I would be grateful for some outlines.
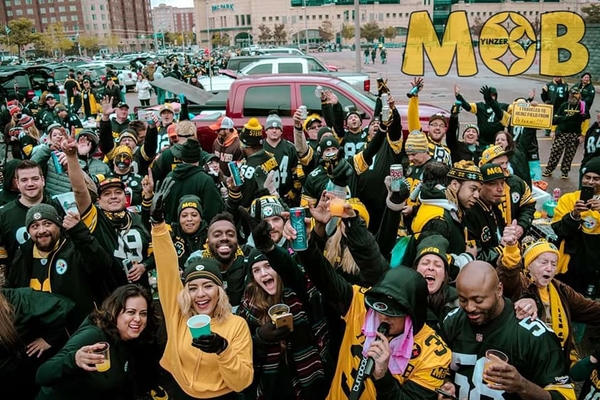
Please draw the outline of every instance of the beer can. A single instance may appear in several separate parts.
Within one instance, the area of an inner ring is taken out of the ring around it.
[[[315,96],[319,99],[321,99],[323,90],[322,86],[318,85],[315,90]]]
[[[301,117],[302,119],[306,119],[308,115],[307,112],[307,107],[303,105],[302,104],[299,108],[299,109],[301,112]]]
[[[233,185],[237,187],[241,186],[243,183],[243,181],[241,177],[240,172],[235,161],[232,161],[228,162],[228,167],[230,174],[231,177],[233,181]]]
[[[289,209],[290,215],[290,221],[291,225],[296,231],[296,238],[291,243],[291,248],[295,251],[302,251],[308,249],[308,240],[307,236],[306,227],[304,221],[306,213],[304,208],[299,207]]]
[[[403,168],[401,164],[392,164],[390,167],[391,187],[391,191],[394,192],[400,192],[402,179],[403,179]]]

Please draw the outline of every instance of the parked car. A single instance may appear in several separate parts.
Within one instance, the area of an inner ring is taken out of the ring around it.
[[[373,118],[376,99],[372,94],[363,91],[336,77],[324,74],[279,74],[275,75],[256,75],[239,78],[233,82],[229,91],[215,94],[208,93],[204,90],[187,85],[185,90],[191,92],[187,99],[199,98],[198,104],[189,104],[189,112],[196,115],[192,120],[196,125],[198,137],[203,149],[211,149],[216,133],[208,127],[224,114],[232,118],[236,127],[240,129],[251,117],[256,117],[263,125],[270,110],[278,110],[283,122],[285,139],[293,141],[293,124],[292,115],[300,105],[305,105],[309,112],[320,112],[321,104],[314,94],[317,85],[336,94],[342,107],[353,106],[362,113],[366,124]],[[427,132],[429,116],[440,112],[448,114],[444,109],[421,103],[419,107],[421,124]],[[407,115],[407,103],[397,103],[396,105],[403,121],[404,134],[408,134]],[[164,85],[163,89],[177,93],[184,92],[175,86],[182,84],[174,79],[173,87]],[[160,81],[156,81],[152,83],[160,86]]]
[[[198,80],[204,89],[212,92],[228,90],[234,80],[244,76],[262,74],[303,73],[301,74],[316,73],[327,73],[337,77],[345,81],[366,92],[370,91],[370,78],[368,74],[360,73],[346,73],[332,72],[316,58],[309,56],[301,57],[270,57],[262,58],[242,69],[239,73],[235,74],[225,71],[220,76],[207,77],[203,77]]]

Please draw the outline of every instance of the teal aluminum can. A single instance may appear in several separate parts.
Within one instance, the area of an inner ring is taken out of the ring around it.
[[[308,239],[307,235],[306,228],[304,221],[306,214],[305,209],[301,207],[290,208],[290,220],[291,226],[295,229],[297,233],[296,238],[291,243],[291,248],[295,251],[302,251],[308,249]]]

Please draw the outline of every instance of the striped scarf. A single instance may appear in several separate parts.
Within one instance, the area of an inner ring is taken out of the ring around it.
[[[304,399],[312,386],[325,378],[326,359],[328,358],[328,329],[325,318],[321,310],[320,294],[308,279],[305,302],[298,294],[288,288],[284,288],[283,297],[281,303],[288,305],[293,316],[294,330],[287,339],[278,343],[269,343],[265,344],[266,357],[260,362],[255,361],[254,366],[255,370],[260,377],[257,399],[264,399],[264,392],[276,390],[281,384],[279,377],[279,366],[283,363],[287,364],[288,370],[292,372],[292,385],[297,399]],[[254,341],[261,341],[256,336],[257,329],[264,324],[260,321],[267,311],[255,308],[250,299],[245,296],[237,313],[248,322]]]

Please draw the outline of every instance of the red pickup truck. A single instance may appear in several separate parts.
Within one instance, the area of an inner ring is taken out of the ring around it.
[[[234,81],[229,91],[220,93],[206,101],[205,105],[190,105],[190,113],[198,115],[193,120],[197,126],[197,133],[203,149],[211,151],[216,134],[208,127],[224,114],[233,119],[235,125],[239,130],[252,117],[257,117],[263,126],[270,110],[277,110],[283,122],[284,128],[284,137],[293,142],[293,124],[292,115],[299,106],[303,105],[307,107],[309,114],[313,112],[320,114],[320,100],[315,97],[315,89],[318,84],[324,89],[333,91],[337,96],[343,108],[347,106],[353,106],[364,113],[365,125],[373,117],[376,97],[370,93],[360,91],[351,85],[337,78],[323,74],[278,74],[274,75],[257,75],[240,78]],[[427,130],[429,116],[435,113],[442,112],[448,115],[447,111],[437,107],[421,103],[419,107],[422,129]],[[403,128],[407,131],[407,103],[395,103],[403,120]],[[397,100],[404,95],[396,94]],[[219,109],[221,103],[224,107]]]

